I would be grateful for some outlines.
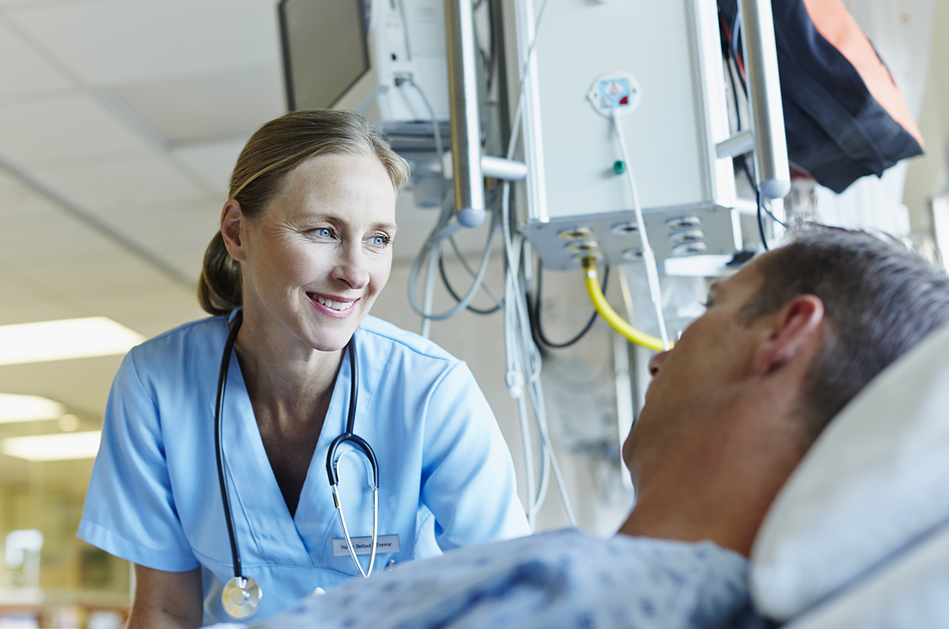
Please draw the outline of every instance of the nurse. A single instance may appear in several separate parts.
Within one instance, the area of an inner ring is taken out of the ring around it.
[[[120,366],[110,396],[78,537],[134,564],[136,581],[129,626],[195,627],[216,622],[234,622],[222,605],[222,590],[235,575],[231,538],[238,543],[241,574],[257,582],[262,594],[255,621],[277,612],[318,588],[328,589],[359,574],[337,514],[325,464],[330,443],[346,430],[351,401],[355,400],[353,431],[374,449],[379,478],[376,568],[451,549],[530,533],[518,499],[510,456],[491,411],[466,365],[427,340],[367,315],[389,276],[395,235],[395,198],[410,174],[407,164],[364,119],[344,111],[293,112],[266,124],[246,143],[232,175],[218,233],[207,248],[199,290],[200,305],[213,317],[182,325],[131,350]],[[362,570],[368,570],[373,526],[372,476],[366,457],[345,443],[340,447],[339,489],[347,526]],[[223,500],[214,437],[220,377],[225,390],[220,408],[221,462],[228,500]],[[230,536],[224,507],[228,501],[234,529]],[[230,335],[234,341],[229,358],[224,352]]]

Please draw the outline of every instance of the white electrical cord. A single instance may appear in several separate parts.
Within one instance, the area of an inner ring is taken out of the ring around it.
[[[414,311],[428,321],[434,320],[439,321],[453,317],[466,308],[471,302],[482,287],[491,253],[491,244],[498,220],[497,212],[492,211],[490,225],[486,243],[476,277],[465,296],[453,307],[447,311],[439,314],[434,314],[419,307],[416,295],[417,291],[418,279],[422,265],[427,257],[429,265],[428,275],[434,282],[433,274],[437,267],[441,243],[463,227],[458,222],[450,222],[453,215],[448,205],[447,213],[449,218],[440,221],[420,250],[414,261],[409,274],[408,287],[409,302]]]
[[[663,349],[668,350],[670,346],[662,309],[661,287],[659,282],[658,269],[654,253],[649,243],[632,166],[619,122],[615,109],[611,118],[614,134],[618,142],[632,194],[635,213],[643,250],[642,254],[645,264],[650,296],[655,308]]]
[[[408,293],[410,305],[416,313],[422,317],[421,336],[429,338],[432,320],[443,320],[453,317],[468,307],[483,284],[491,251],[492,241],[496,225],[496,219],[493,215],[478,271],[471,286],[466,294],[457,305],[446,312],[437,315],[433,313],[435,277],[441,254],[441,245],[445,239],[449,239],[462,228],[458,222],[452,222],[454,215],[450,208],[450,197],[443,200],[442,209],[438,222],[416,257],[411,268],[408,283]],[[441,131],[434,110],[424,92],[409,75],[401,79],[399,85],[408,84],[418,92],[431,118],[442,183],[445,179]],[[423,303],[420,308],[417,301],[418,278],[426,259],[428,264],[423,291]],[[489,292],[489,296],[496,300],[494,294]],[[470,268],[465,261],[465,266],[470,272]]]
[[[511,389],[512,397],[518,398],[523,395],[525,387],[533,407],[539,447],[542,457],[541,484],[534,492],[529,486],[527,512],[531,520],[539,509],[545,498],[549,478],[548,467],[553,471],[568,520],[571,525],[578,528],[558,463],[549,438],[545,405],[541,379],[542,358],[532,338],[525,292],[520,284],[519,277],[523,262],[523,235],[515,236],[510,228],[510,184],[506,182],[502,199],[502,219],[507,266],[505,304],[505,335],[508,363],[506,381],[515,385]],[[524,440],[531,438],[528,432]],[[526,423],[522,417],[522,426]]]
[[[525,291],[520,282],[521,271],[524,267],[524,235],[514,233],[510,215],[510,182],[503,184],[501,226],[503,230],[506,260],[505,305],[505,342],[507,370],[505,379],[512,396],[518,403],[525,454],[527,497],[526,511],[531,527],[535,526],[536,515],[545,499],[549,484],[550,470],[553,470],[567,517],[571,525],[578,528],[556,457],[549,439],[541,378],[542,359],[531,334]],[[528,47],[521,70],[517,104],[512,122],[511,135],[506,154],[507,159],[513,159],[520,131],[526,82],[537,39],[537,33],[549,0],[544,0],[534,24],[534,35]],[[531,440],[525,396],[525,387],[533,408],[540,456],[540,478],[535,487]]]

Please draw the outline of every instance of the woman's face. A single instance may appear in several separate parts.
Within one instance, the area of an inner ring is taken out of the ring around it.
[[[323,155],[309,160],[290,173],[281,192],[268,204],[260,217],[251,221],[243,218],[239,250],[242,255],[244,318],[256,334],[263,333],[267,342],[283,348],[286,341],[305,350],[335,351],[344,347],[366,315],[389,278],[392,260],[392,242],[395,235],[395,191],[385,168],[375,156]]]

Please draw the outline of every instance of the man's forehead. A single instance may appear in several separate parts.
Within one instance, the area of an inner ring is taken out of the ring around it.
[[[753,292],[759,288],[764,279],[763,275],[759,270],[761,256],[758,256],[747,263],[737,272],[727,278],[711,282],[709,286],[709,297],[714,298],[721,299],[724,295],[735,291],[742,292],[742,289]]]

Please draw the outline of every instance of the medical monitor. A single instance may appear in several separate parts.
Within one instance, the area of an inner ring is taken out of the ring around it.
[[[288,110],[292,111],[330,108],[371,68],[367,38],[367,12],[365,0],[281,0],[278,5]]]

